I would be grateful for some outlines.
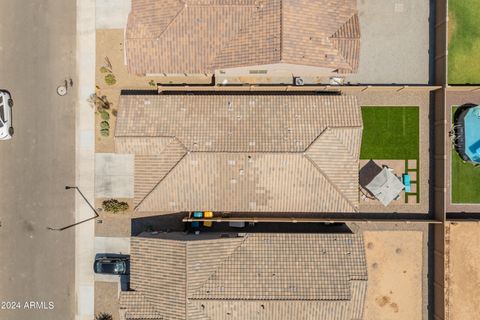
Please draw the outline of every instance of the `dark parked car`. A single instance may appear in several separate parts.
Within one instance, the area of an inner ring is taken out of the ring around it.
[[[95,256],[94,268],[94,272],[104,274],[124,275],[128,275],[130,270],[130,256],[128,255],[107,253],[100,253]]]

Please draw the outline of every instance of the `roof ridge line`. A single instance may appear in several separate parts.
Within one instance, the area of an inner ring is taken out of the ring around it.
[[[184,5],[171,20],[162,32],[155,37],[149,38],[152,39],[157,39],[161,37],[170,27],[175,21],[178,17],[185,9],[187,7],[187,3],[185,1],[181,1]]]
[[[250,21],[252,20],[254,16],[258,13],[260,9],[258,4],[254,5],[250,5],[242,7],[251,7],[258,8],[249,16],[248,20],[245,25],[239,28],[235,34],[231,34],[233,35],[226,41],[224,46],[218,50],[217,54],[214,56],[212,58],[208,63],[208,67],[209,65],[211,67],[214,63],[217,57],[222,53],[224,49],[228,47],[230,43],[230,41],[239,35],[241,31],[244,31],[244,27],[248,26]],[[228,67],[224,69],[231,68],[232,67]],[[243,67],[241,66],[236,66],[239,67]],[[219,68],[214,68],[217,69]]]
[[[230,257],[242,246],[244,245],[249,238],[250,237],[248,231],[245,236],[244,236],[242,240],[229,255],[225,256],[219,263],[216,267],[217,268],[210,273],[209,273],[204,282],[199,285],[196,291],[192,293],[191,297],[188,297],[188,291],[187,294],[188,299],[197,300],[213,300],[210,298],[201,297],[199,298],[194,296],[197,294],[201,294],[200,290],[201,290],[206,283],[210,280],[211,276],[215,274],[218,270],[221,265]]]
[[[338,48],[332,40],[333,39],[339,39],[341,40],[343,38],[339,38],[327,37],[328,41],[331,43],[331,47],[337,52],[337,56],[339,57],[339,63],[345,63],[349,68],[353,70],[353,68],[348,61],[343,55],[340,51],[339,46]],[[342,69],[341,67],[336,68],[338,69]],[[346,68],[342,68],[344,69]]]
[[[303,153],[307,152],[310,148],[318,139],[321,136],[331,127],[327,126],[315,137],[316,138],[312,140],[307,146],[303,152]]]
[[[358,212],[358,208],[348,199],[338,187],[336,184],[331,181],[331,180],[323,170],[310,158],[308,154],[304,153],[304,157],[308,159],[308,160],[324,177],[327,181],[343,199],[353,208],[355,212]]]
[[[328,37],[328,41],[331,43],[332,47],[336,50],[338,55],[341,59],[345,63],[349,66],[352,71],[354,70],[353,66],[351,65],[347,59],[341,52],[339,48],[335,44],[332,40],[332,39],[345,40],[360,40],[360,36],[354,38],[350,37],[351,38],[343,37],[339,37],[335,36],[339,31],[355,17],[359,18],[358,17],[358,13],[354,12],[351,17],[350,17],[341,25],[339,29],[336,30],[333,34]]]
[[[342,147],[348,152],[348,154],[353,156],[354,154],[354,150],[352,155],[347,145],[345,145],[344,141],[340,138],[333,132],[336,130],[332,130],[332,133],[336,138],[339,142]],[[349,129],[352,127],[338,127],[336,128],[343,129]],[[355,127],[355,129],[358,129],[360,127]],[[337,129],[335,128],[330,128],[333,129]]]
[[[327,38],[343,39],[341,38],[352,39],[360,39],[360,36],[354,38],[350,37],[351,38],[343,37],[339,37],[335,36],[343,27],[349,23],[350,23],[351,20],[356,17],[358,18],[358,14],[357,12],[353,12],[353,14],[347,19],[346,19],[344,23],[342,23],[340,27],[331,35]]]
[[[171,140],[173,141],[177,141],[185,151],[183,155],[180,158],[168,171],[155,185],[145,196],[134,208],[134,211],[138,209],[138,208],[144,201],[158,186],[172,171],[183,159],[188,153],[188,150],[182,142],[175,137]],[[165,148],[164,150],[172,143],[170,142]]]

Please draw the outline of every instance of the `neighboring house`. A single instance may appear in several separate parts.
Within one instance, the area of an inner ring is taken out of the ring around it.
[[[120,97],[115,135],[115,149],[117,153],[134,154],[135,168],[134,186],[135,206],[138,211],[212,211],[235,212],[356,212],[358,208],[358,179],[362,126],[361,111],[354,96],[342,96],[270,94],[242,95],[167,94],[163,95],[124,95]]]
[[[178,233],[166,233],[154,235],[145,233],[131,239],[131,271],[130,284],[133,291],[120,292],[120,312],[123,319],[202,320],[244,320],[319,319],[358,320],[362,319],[367,286],[367,271],[363,240],[362,235],[350,234],[270,234],[266,233],[232,234],[226,238],[217,233],[197,235]]]
[[[180,74],[211,74],[215,72],[235,76],[266,76],[284,74],[296,75],[310,74],[328,76],[356,72],[359,64],[360,40],[359,21],[356,6],[356,0],[159,0],[132,0],[132,9],[128,19],[126,34],[126,55],[129,72],[137,75]]]

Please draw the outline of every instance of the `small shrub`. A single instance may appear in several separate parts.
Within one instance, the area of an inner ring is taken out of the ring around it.
[[[101,312],[103,313],[100,313],[95,316],[95,320],[113,320],[113,318],[111,314],[105,313]]]
[[[104,211],[115,213],[122,212],[128,210],[129,206],[127,202],[119,201],[115,199],[110,199],[102,202],[102,206]]]
[[[103,66],[100,68],[100,72],[103,73],[111,72],[112,71],[107,68],[108,67]]]
[[[156,86],[156,82],[154,80],[150,80],[149,83],[150,86]]]
[[[110,119],[110,116],[108,112],[104,110],[100,110],[99,112],[100,112],[101,119],[107,121]]]
[[[109,123],[107,122],[109,121],[102,121],[100,124],[100,128],[103,129],[109,129],[110,127]]]
[[[116,117],[118,112],[117,113],[117,109],[112,109],[112,115]]]
[[[109,129],[107,128],[103,129],[101,129],[100,132],[101,136],[108,137],[109,135]]]
[[[116,83],[116,79],[115,75],[114,75],[110,73],[105,76],[105,81],[107,85],[114,85]]]

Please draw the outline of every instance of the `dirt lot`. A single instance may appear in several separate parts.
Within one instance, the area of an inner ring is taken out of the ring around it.
[[[450,316],[445,319],[449,320],[480,319],[480,305],[479,301],[480,293],[480,224],[477,222],[463,222],[456,224],[450,223],[447,227],[447,239],[450,238],[449,247],[447,247],[448,260],[449,262],[448,266],[450,277],[447,283],[448,289],[448,301],[447,312]]]
[[[422,319],[422,267],[423,237],[422,232],[416,231],[365,231],[364,236],[369,276],[364,318],[370,320],[402,320],[407,319],[411,320]]]
[[[118,283],[114,282],[105,282],[95,281],[95,314],[97,315],[100,313],[106,313],[111,314],[114,320],[118,320],[119,316],[118,309],[119,311],[118,298]]]

